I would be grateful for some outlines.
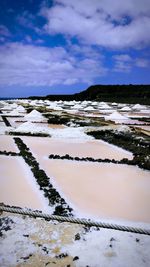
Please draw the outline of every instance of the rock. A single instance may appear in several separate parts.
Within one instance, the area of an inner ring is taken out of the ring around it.
[[[75,236],[75,240],[80,240],[80,238],[81,238],[79,233],[78,232]]]
[[[77,257],[76,255],[73,259],[73,261],[75,261],[79,259],[78,255]]]

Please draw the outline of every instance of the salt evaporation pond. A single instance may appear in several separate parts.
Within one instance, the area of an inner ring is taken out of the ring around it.
[[[133,159],[133,154],[116,146],[108,144],[107,142],[97,140],[85,141],[76,142],[73,140],[67,140],[69,141],[64,140],[47,138],[36,137],[38,138],[30,137],[22,137],[23,140],[35,155],[39,158],[47,156],[51,154],[56,154],[63,155],[68,154],[72,156],[85,157],[101,158],[104,159],[106,158],[120,160],[123,158]]]
[[[44,211],[48,211],[48,207],[47,203],[39,189],[38,185],[36,184],[35,179],[32,174],[32,173],[24,161],[21,157],[0,156],[0,163],[1,161],[0,170],[0,202],[2,202],[5,204],[11,205],[15,205],[21,207],[25,207],[42,210]]]
[[[64,160],[44,160],[40,161],[42,166],[50,177],[54,177],[51,180],[56,188],[75,209],[79,213],[83,215],[87,214],[89,217],[125,220],[139,222],[150,223],[150,176],[148,171],[145,171],[135,166],[121,165],[118,164],[77,162]]]
[[[10,123],[12,127],[18,127],[22,124],[27,121],[24,117],[7,117],[7,118]],[[66,126],[59,124],[49,124],[45,122],[35,122],[34,124],[39,127],[45,127],[57,129],[62,129],[66,128]],[[5,125],[3,122],[2,123]]]
[[[6,150],[7,152],[11,151],[9,152],[14,152],[19,153],[19,151],[16,145],[12,136],[5,135],[1,135],[0,138],[0,151],[2,151]]]
[[[20,126],[23,122],[21,122],[25,119],[22,117],[7,117],[7,119],[11,125],[12,127],[16,127]]]
[[[0,127],[6,126],[4,125],[6,124],[2,121],[0,121]]]

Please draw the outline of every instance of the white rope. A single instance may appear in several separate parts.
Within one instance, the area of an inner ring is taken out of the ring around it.
[[[7,212],[20,214],[24,215],[28,215],[30,216],[43,218],[51,220],[56,220],[60,222],[65,222],[81,224],[88,226],[93,226],[110,229],[118,230],[123,231],[136,233],[141,234],[150,235],[150,229],[145,229],[132,227],[113,224],[102,222],[98,222],[90,220],[82,219],[77,218],[60,216],[47,214],[43,213],[39,211],[27,210],[23,210],[22,208],[14,207],[10,207],[2,205],[0,205],[0,211],[4,211]]]

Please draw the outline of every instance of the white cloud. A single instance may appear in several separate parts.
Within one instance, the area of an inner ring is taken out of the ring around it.
[[[27,85],[40,86],[50,86],[60,84],[74,84],[78,82],[83,83],[93,83],[96,78],[101,76],[105,74],[107,70],[103,66],[101,61],[98,61],[87,53],[85,58],[85,52],[84,57],[79,58],[72,54],[71,51],[66,51],[64,48],[60,47],[51,48],[39,46],[28,45],[17,43],[10,43],[0,47],[0,85],[22,85],[29,86]]]
[[[135,64],[137,67],[146,68],[149,66],[149,60],[142,58],[138,58],[137,60],[136,58]]]
[[[69,78],[65,80],[64,83],[66,85],[70,85],[74,84],[78,82],[78,79],[74,78]]]
[[[27,35],[26,34],[25,38],[24,38],[27,43],[32,43],[33,41],[31,36]]]
[[[128,62],[119,60],[116,60],[115,63],[113,70],[113,71],[118,72],[130,72],[132,68],[132,64]]]
[[[34,22],[35,17],[30,13],[26,11],[25,10],[22,14],[17,16],[16,19],[19,24],[25,27],[32,28],[34,27],[33,20]]]
[[[68,0],[56,0],[54,5],[50,8],[46,7],[42,7],[41,11],[41,15],[47,18],[47,23],[45,26],[45,30],[50,34],[61,33],[71,37],[77,37],[79,41],[85,42],[85,43],[98,45],[117,49],[130,47],[139,48],[149,44],[150,42],[150,0],[128,0],[124,1],[116,0],[81,0],[72,1]]]
[[[2,36],[9,37],[11,34],[7,27],[4,25],[0,25],[0,35]]]
[[[118,61],[127,62],[131,62],[132,60],[131,56],[127,54],[121,54],[113,56],[114,59]]]
[[[94,15],[96,11],[102,11],[109,14],[114,18],[120,17],[123,15],[129,14],[131,16],[137,16],[143,14],[149,14],[150,10],[150,5],[149,0],[128,0],[124,1],[116,0],[106,0],[80,0],[73,1],[67,0],[56,0],[53,2],[61,4],[65,6],[69,6],[73,8],[79,12],[87,16]]]
[[[36,16],[31,13],[27,12],[29,11],[24,11],[24,12],[16,17],[16,20],[18,24],[26,28],[28,28],[34,30],[37,34],[41,34],[42,33],[42,29],[40,29],[40,28],[36,26]]]
[[[30,35],[26,35],[24,39],[24,42],[28,44],[39,44],[40,45],[44,43],[44,40],[42,39],[38,39],[40,38],[33,40],[32,37]]]
[[[126,54],[121,54],[113,56],[114,64],[114,66],[113,71],[118,72],[130,72],[132,68],[137,67],[143,68],[147,68],[149,65],[149,61],[147,59],[143,58],[132,58],[130,55]]]
[[[130,55],[126,54],[121,54],[113,56],[114,62],[115,62],[114,66],[113,71],[118,72],[130,72],[132,68],[132,62],[133,60]]]
[[[5,42],[6,39],[4,37],[0,37],[0,42]]]

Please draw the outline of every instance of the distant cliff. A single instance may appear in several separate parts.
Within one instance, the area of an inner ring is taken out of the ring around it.
[[[86,90],[80,93],[75,95],[76,97],[77,98],[82,99],[102,101],[113,102],[129,103],[133,103],[150,104],[150,85],[93,85],[95,86],[91,86]]]
[[[91,86],[82,92],[71,95],[46,95],[48,96],[42,98],[46,99],[53,100],[82,100],[80,101],[87,100],[92,100],[101,101],[112,102],[129,103],[133,103],[146,104],[150,105],[150,85],[93,85],[95,86]],[[37,98],[37,97],[29,97],[32,99]]]

